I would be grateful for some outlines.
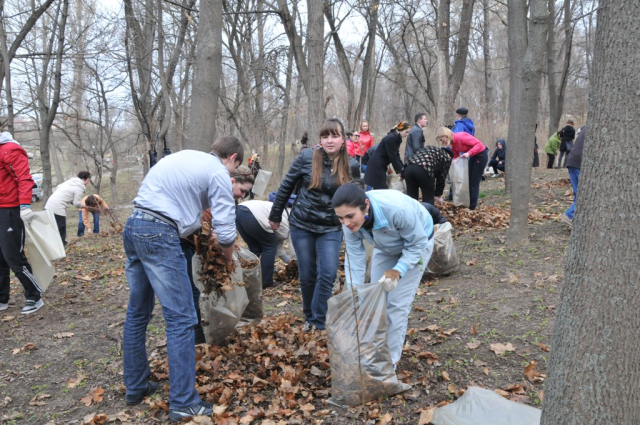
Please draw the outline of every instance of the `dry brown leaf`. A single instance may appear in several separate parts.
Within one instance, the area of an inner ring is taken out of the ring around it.
[[[1,318],[0,321],[4,322],[8,322],[14,319],[16,317],[14,316],[6,315]]]
[[[466,263],[467,266],[475,266],[477,263],[477,259],[475,258],[471,260]]]
[[[525,394],[525,391],[522,385],[520,384],[513,384],[503,389],[506,391],[508,391],[515,394]]]
[[[529,399],[526,395],[516,394],[512,394],[509,398],[511,401],[520,403],[527,404],[529,400]]]
[[[546,375],[541,373],[536,370],[535,370],[537,365],[537,361],[532,361],[529,365],[525,367],[524,372],[524,373],[528,380],[534,383],[541,382],[543,382],[546,377]]]
[[[499,389],[494,389],[493,392],[497,394],[506,398],[508,398],[510,394],[509,392]]]
[[[47,394],[38,394],[33,398],[29,401],[29,405],[36,406],[43,406],[47,404],[43,400],[47,399],[51,397],[51,395]]]
[[[447,386],[447,390],[452,394],[456,394],[458,389],[456,385],[454,384],[450,384]]]
[[[477,324],[473,324],[471,328],[470,333],[471,335],[475,335],[478,334],[478,328]]]
[[[74,388],[83,381],[86,377],[86,375],[80,374],[79,374],[77,378],[73,379],[74,378],[68,378],[66,381],[68,389],[69,388]]]
[[[54,335],[54,338],[60,339],[65,338],[69,338],[74,336],[74,333],[68,332],[61,332],[63,333],[58,333]]]
[[[435,409],[427,409],[429,410],[424,410],[421,412],[419,420],[418,425],[426,425],[430,423],[433,419]]]
[[[474,342],[470,342],[466,344],[467,347],[471,349],[475,349],[479,347],[481,345],[481,341],[476,341]]]
[[[506,353],[507,352],[513,352],[515,351],[515,347],[510,343],[509,343],[505,345],[500,343],[490,344],[490,349],[496,353],[497,355],[501,355]]]
[[[442,378],[446,381],[450,381],[450,378],[448,372],[443,370],[441,373]]]
[[[485,367],[483,370],[483,373],[488,376],[490,372],[490,370],[489,369]]]
[[[228,406],[226,405],[214,405],[213,410],[213,414],[216,415],[220,415],[224,413],[227,410]]]
[[[450,336],[458,330],[457,328],[454,328],[447,331],[444,331],[443,333],[448,336]]]
[[[393,418],[390,413],[387,412],[384,416],[381,417],[379,422],[378,425],[388,425],[392,423],[393,419]]]
[[[93,402],[98,403],[100,403],[103,399],[102,394],[104,393],[104,389],[103,389],[99,387],[93,387],[85,397],[81,398],[81,402],[87,406],[90,406]]]
[[[546,352],[549,352],[549,348],[545,344],[541,343],[539,345],[542,350]]]

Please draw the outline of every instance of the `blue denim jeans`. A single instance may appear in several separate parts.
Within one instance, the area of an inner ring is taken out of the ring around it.
[[[316,233],[301,229],[294,226],[290,226],[291,239],[296,253],[300,278],[300,283],[305,321],[323,331],[325,327],[328,299],[330,298],[337,273],[339,262],[339,255],[343,234],[341,230],[327,233]]]
[[[187,264],[181,249],[177,229],[148,214],[134,211],[126,223],[123,234],[124,249],[127,257],[125,269],[130,291],[130,297],[124,327],[123,345],[124,379],[127,395],[136,397],[144,393],[147,387],[150,371],[145,344],[147,326],[151,318],[156,295],[161,305],[166,325],[167,350],[170,378],[169,401],[172,409],[185,408],[200,402],[200,398],[195,388],[195,355],[194,326],[197,322],[191,286],[187,272]]]
[[[78,227],[77,236],[80,237],[84,236],[85,228],[85,226],[82,219],[82,210],[79,210]],[[91,212],[93,216],[94,225],[93,226],[93,233],[98,235],[99,231],[99,220],[100,214],[97,212]]]
[[[573,220],[575,214],[575,210],[577,199],[578,188],[580,173],[580,168],[571,167],[567,167],[572,187],[574,198],[572,205],[567,209],[565,213],[569,218]]]

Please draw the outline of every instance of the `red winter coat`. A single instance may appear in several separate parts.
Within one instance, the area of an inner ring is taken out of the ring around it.
[[[31,204],[32,194],[32,190],[34,183],[31,175],[27,156],[26,152],[18,143],[14,141],[10,133],[4,132],[0,134],[0,208],[7,208],[14,207],[24,204]]]

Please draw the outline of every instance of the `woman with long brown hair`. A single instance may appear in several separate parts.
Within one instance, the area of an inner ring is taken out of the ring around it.
[[[342,123],[336,119],[329,119],[324,122],[319,132],[320,144],[312,149],[305,150],[295,159],[279,188],[269,218],[272,227],[275,231],[280,224],[285,206],[295,189],[300,188],[289,218],[290,232],[297,258],[304,312],[306,322],[304,330],[310,330],[312,326],[319,330],[325,329],[327,302],[331,294],[338,268],[340,247],[342,242],[342,232],[340,223],[331,204],[332,197],[337,188],[355,178],[359,178],[359,164],[349,157],[345,144],[345,132]]]

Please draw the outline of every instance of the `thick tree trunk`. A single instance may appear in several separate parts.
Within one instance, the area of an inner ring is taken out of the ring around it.
[[[373,0],[368,23],[368,42],[362,69],[361,86],[359,100],[355,110],[355,121],[358,122],[365,119],[370,120],[370,110],[365,110],[368,97],[373,96],[373,92],[371,84],[374,78],[375,64],[375,46],[376,30],[378,22],[378,18],[379,0]]]
[[[316,0],[307,0],[308,19],[307,32],[308,77],[309,77],[307,94],[308,104],[308,130],[310,138],[318,138],[319,130],[325,118],[324,87],[323,69],[325,53],[324,48],[324,25],[323,2]]]
[[[438,126],[444,126],[448,124],[453,124],[453,111],[447,112],[446,92],[448,92],[449,76],[450,72],[449,51],[450,25],[450,16],[451,0],[440,0],[438,9],[436,34],[438,47],[437,52],[438,90],[438,97],[436,110]]]
[[[191,111],[191,119],[189,129],[189,137],[185,144],[187,148],[208,152],[216,136],[215,118],[217,114],[220,91],[220,81],[222,74],[222,0],[202,0],[200,4],[200,19],[198,24],[196,54],[192,92]]]
[[[640,179],[637,129],[631,125],[640,107],[640,21],[640,3],[620,0],[610,0],[599,4],[592,79],[590,85],[589,108],[576,211],[565,269],[565,277],[555,327],[541,421],[541,425],[636,424],[640,416],[638,381],[640,377],[640,352],[637,347],[640,325],[640,304],[638,256],[640,229],[635,222],[640,204]],[[602,194],[609,194],[614,187],[613,197]]]
[[[507,174],[510,179],[511,209],[510,223],[507,235],[507,244],[514,245],[525,242],[528,238],[528,220],[532,165],[532,158],[535,141],[535,131],[541,92],[540,87],[548,27],[547,22],[549,15],[547,7],[547,0],[530,0],[530,22],[527,48],[522,65],[520,98],[517,104],[517,123],[511,117],[509,144],[506,163],[508,168]],[[517,124],[518,134],[511,138],[511,127]]]

